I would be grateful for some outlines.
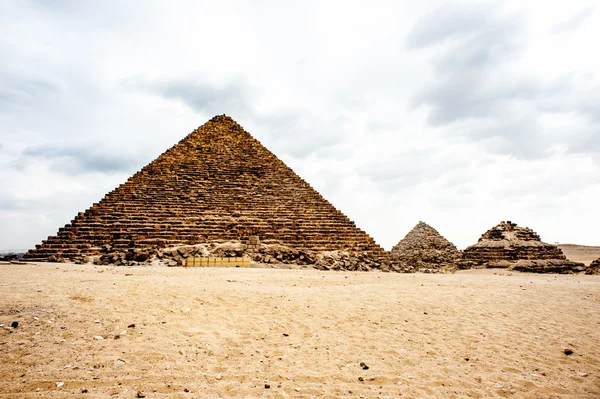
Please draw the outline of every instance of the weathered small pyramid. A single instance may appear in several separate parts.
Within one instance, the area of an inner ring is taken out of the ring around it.
[[[357,251],[383,255],[383,249],[301,178],[228,116],[223,115],[215,117],[179,142],[84,212],[78,214],[75,219],[28,253],[25,258],[31,260],[73,260],[117,250],[126,250],[236,241],[242,241],[251,236],[259,236],[262,243],[270,243],[315,251],[336,250]]]
[[[450,242],[442,236],[433,228],[424,222],[420,221],[398,244],[394,246],[390,252],[392,257],[407,265],[408,266],[420,271],[448,271],[456,269],[456,262],[459,257],[459,252],[454,244]]]
[[[600,257],[592,262],[591,263],[586,269],[585,274],[598,275],[600,275]]]
[[[482,267],[494,267],[515,269],[521,271],[555,273],[565,273],[581,271],[584,264],[568,261],[560,248],[556,246],[542,242],[538,234],[529,228],[520,227],[509,221],[504,221],[483,234],[477,243],[465,249],[462,254],[458,267],[464,269]]]

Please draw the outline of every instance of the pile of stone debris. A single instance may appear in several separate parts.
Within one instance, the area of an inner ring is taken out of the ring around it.
[[[589,265],[585,271],[585,274],[596,275],[600,275],[600,258],[598,258]]]
[[[6,253],[0,254],[0,261],[5,262],[18,262],[22,259],[25,254],[23,253],[17,253],[9,252],[11,253]]]
[[[410,271],[399,263],[393,264],[384,257],[376,256],[368,252],[322,251],[321,252],[295,248],[279,244],[253,243],[251,247],[241,242],[227,242],[223,243],[200,244],[163,248],[150,248],[146,249],[134,248],[123,251],[113,250],[107,245],[104,249],[104,253],[98,256],[77,258],[74,263],[93,263],[99,265],[132,266],[137,265],[153,265],[182,266],[187,258],[196,257],[248,257],[254,266],[279,267],[288,267],[292,266],[311,267],[320,270],[333,270],[366,271],[373,269],[379,269],[386,271],[406,272]]]

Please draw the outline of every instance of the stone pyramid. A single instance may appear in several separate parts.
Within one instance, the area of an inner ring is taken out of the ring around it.
[[[556,246],[542,242],[540,236],[529,228],[520,227],[509,221],[504,221],[489,230],[482,235],[477,243],[465,249],[462,254],[462,258],[457,267],[464,269],[482,267],[492,267],[508,268],[523,271],[560,273],[577,272],[583,270],[584,264],[568,261],[560,248]]]
[[[398,244],[394,246],[390,252],[392,257],[407,265],[420,271],[431,271],[454,270],[456,267],[456,262],[459,256],[459,252],[455,246],[441,235],[433,228],[424,222],[420,221]]]
[[[220,115],[201,126],[87,210],[78,214],[72,221],[26,254],[25,258],[31,260],[77,260],[85,256],[99,255],[103,252],[136,248],[159,248],[207,243],[242,241],[252,236],[260,237],[261,242],[319,251],[339,250],[378,254],[384,254],[383,249],[369,236],[326,200],[314,189],[228,116]]]
[[[587,274],[591,274],[600,275],[600,257],[592,262],[591,263],[587,268],[585,272]]]

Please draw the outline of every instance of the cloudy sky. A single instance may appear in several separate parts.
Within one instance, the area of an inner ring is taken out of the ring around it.
[[[505,219],[535,229],[545,241],[600,245],[600,54],[597,49],[600,32],[600,8],[595,1],[358,1],[144,1],[14,0],[0,3],[0,249],[26,249],[40,242],[172,145],[216,114],[229,114],[388,250],[422,219],[461,248],[474,243],[484,231]]]

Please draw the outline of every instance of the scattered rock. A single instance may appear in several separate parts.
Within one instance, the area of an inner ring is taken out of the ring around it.
[[[19,322],[15,321],[11,323],[11,327],[13,328],[17,328],[19,324]]]
[[[117,361],[116,359],[113,365],[113,367],[117,368],[123,366],[125,363],[125,361],[121,359],[117,359]]]
[[[145,396],[141,391],[137,391],[136,397],[139,398],[145,398]]]
[[[128,324],[127,328],[135,328],[136,326],[137,325],[133,323],[129,325]]]
[[[564,349],[564,354],[568,356],[574,353],[574,351],[572,349],[568,348]]]
[[[369,365],[368,367],[364,362],[360,362],[360,364],[359,364],[362,369],[364,370],[368,370],[369,369]]]
[[[268,383],[265,383],[264,386],[265,389],[270,389],[271,387],[272,386]]]
[[[59,388],[63,386],[64,384],[64,382],[57,382],[55,383],[57,388]]]
[[[94,336],[93,339],[98,340],[104,340],[104,337],[102,336]]]

